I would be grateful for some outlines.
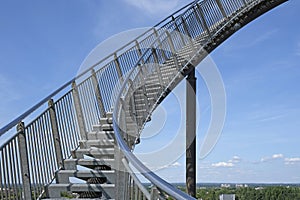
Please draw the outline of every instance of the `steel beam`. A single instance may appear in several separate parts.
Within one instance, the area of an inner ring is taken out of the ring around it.
[[[195,68],[193,68],[186,79],[187,80],[186,85],[186,185],[187,193],[191,196],[196,197],[196,85]]]

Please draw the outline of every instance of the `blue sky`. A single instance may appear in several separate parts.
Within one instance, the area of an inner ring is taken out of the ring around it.
[[[227,98],[227,113],[223,131],[219,141],[213,150],[204,160],[197,159],[197,182],[300,182],[300,153],[299,149],[300,139],[300,105],[300,87],[298,83],[300,79],[300,29],[297,25],[300,18],[300,1],[292,0],[268,13],[246,26],[225,42],[211,54],[211,58],[218,68],[223,79]],[[107,1],[85,0],[65,1],[58,0],[28,1],[3,0],[0,5],[0,126],[3,126],[51,92],[76,75],[82,62],[94,47],[112,35],[130,29],[151,26],[190,1],[178,0],[151,1],[147,0],[115,0]],[[161,112],[167,115],[163,130],[154,136],[143,139],[141,144],[137,147],[136,152],[153,151],[153,147],[165,146],[173,137],[182,116],[175,96],[171,94],[154,116],[160,116]],[[210,115],[209,95],[202,78],[198,75],[198,95],[200,110],[200,126],[197,137],[199,149],[209,122]],[[170,182],[184,182],[184,156],[156,171]],[[177,89],[177,94],[184,94],[184,81]],[[153,115],[152,127],[157,123]],[[155,165],[154,161],[150,164],[145,161],[150,167]],[[183,146],[183,141],[178,147]]]

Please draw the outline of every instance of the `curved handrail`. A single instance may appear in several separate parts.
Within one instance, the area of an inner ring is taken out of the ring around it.
[[[132,44],[137,40],[141,38],[152,30],[154,28],[149,28],[149,29],[131,41],[127,43],[121,47],[99,61],[82,72],[77,76],[72,79],[50,94],[33,106],[6,125],[0,129],[0,137],[6,133],[8,131],[14,127],[20,122],[44,104],[57,94],[69,86],[73,82],[84,75],[97,66],[102,63],[106,60],[124,49]],[[167,17],[162,20],[153,27],[155,27],[159,26],[161,24],[166,21],[173,16],[183,10],[196,2],[197,1],[194,1],[179,9]]]
[[[193,199],[192,197],[183,192],[179,191],[170,184],[165,181],[158,176],[149,169],[133,154],[128,146],[122,137],[121,131],[118,125],[118,113],[120,109],[119,106],[121,103],[121,99],[123,91],[126,87],[130,78],[133,73],[135,69],[141,63],[139,63],[143,58],[146,54],[146,52],[140,57],[135,66],[131,70],[123,83],[119,93],[116,100],[113,112],[113,125],[115,133],[116,140],[118,144],[120,149],[128,161],[130,163],[145,177],[149,180],[154,184],[165,192],[171,195],[177,199]],[[246,7],[241,10],[236,14],[235,14],[224,24],[215,32],[213,34],[211,37],[215,36],[225,27],[237,16],[247,8],[248,5],[251,9],[251,6],[255,5],[255,1],[249,3]],[[196,52],[189,60],[178,72],[176,76],[181,73],[184,68],[196,57],[196,54],[200,52],[204,48],[202,48]],[[150,110],[146,119],[149,117],[154,110],[157,104],[159,97]],[[207,45],[212,41],[209,39],[203,46]],[[162,96],[165,91],[161,93]],[[159,39],[160,35],[156,38]],[[143,126],[147,122],[144,122]],[[232,34],[235,32],[233,30]],[[165,89],[169,88],[167,86]],[[174,80],[173,79],[169,84]],[[192,6],[195,4],[191,4]]]
[[[115,107],[113,111],[113,127],[115,131],[116,140],[122,152],[125,156],[129,163],[133,165],[139,172],[149,180],[157,187],[161,189],[162,191],[167,193],[177,199],[194,199],[185,193],[177,189],[169,183],[162,179],[149,169],[139,160],[135,156],[132,152],[132,150],[123,138],[122,131],[118,125],[118,120],[120,119],[118,113],[121,109],[118,109],[123,106],[121,100],[122,95],[127,92],[127,89],[136,89],[134,84],[132,85],[128,85],[131,78],[139,85],[139,80],[135,78],[139,75],[135,74],[136,70],[140,70],[139,65],[143,59],[149,60],[147,59],[154,55],[151,51],[149,56],[148,54],[151,49],[158,46],[160,42],[160,37],[168,31],[167,28],[169,28],[175,31],[174,25],[182,24],[186,19],[180,19],[186,17],[187,19],[190,14],[189,9],[186,10],[174,18],[173,16],[179,12],[187,8],[193,8],[197,4],[201,6],[205,4],[205,2],[212,3],[220,2],[221,0],[210,0],[204,1],[200,0],[196,0],[180,9],[168,17],[163,20],[155,26],[161,26],[159,27],[154,27],[154,32],[148,35],[147,35],[153,28],[150,29],[142,34],[132,41],[128,43],[113,53],[98,62],[59,88],[43,99],[37,104],[21,115],[7,125],[0,129],[0,136],[9,130],[14,126],[39,108],[45,103],[53,97],[56,97],[60,93],[64,92],[73,82],[77,81],[82,76],[86,75],[90,75],[89,80],[85,79],[84,81],[80,82],[80,84],[84,82],[89,84],[93,84],[91,82],[96,80],[97,87],[91,88],[93,93],[95,88],[96,90],[100,83],[98,82],[95,74],[87,74],[92,68],[96,68],[98,64],[98,68],[100,70],[107,66],[103,61],[111,62],[115,59],[110,60],[106,60],[112,56],[120,53],[119,57],[120,56],[133,49],[131,45],[141,38],[142,41],[144,41],[148,38],[151,44],[152,45],[149,46],[153,48],[146,48],[145,52],[140,56],[135,59],[129,60],[131,61],[127,75],[121,83],[120,88],[117,92],[117,98],[114,98]],[[211,41],[212,37],[218,34],[221,29],[226,29],[227,22],[224,26],[223,22],[225,22],[231,18],[236,15],[232,13],[228,14],[229,19],[226,16],[226,20],[222,20],[221,24],[219,20],[218,23],[212,25],[206,29],[209,32],[210,27],[213,31],[210,35],[209,39],[205,39],[206,43],[203,45],[210,43],[208,46],[212,47],[209,52],[221,43]],[[40,126],[45,120],[49,121],[51,117],[50,115],[55,115],[55,108],[50,106],[39,121],[37,126]],[[183,62],[187,62],[184,64],[181,63],[180,68],[175,74],[180,74],[188,65],[195,57],[195,55]],[[167,77],[169,81],[166,88],[162,88],[163,90],[158,93],[158,100],[165,95],[164,94],[168,88],[168,87],[173,81],[175,82],[173,78]],[[240,0],[249,6],[252,3],[268,2],[265,0]],[[148,116],[153,112],[157,104],[159,104],[157,100],[151,107],[147,108]],[[26,147],[18,148],[17,149],[16,144],[13,144],[9,147],[14,147],[15,149],[11,151],[16,151],[18,150],[23,151]],[[15,140],[11,143],[15,143],[18,139],[14,139],[17,134],[22,135],[18,132],[11,136],[10,140]],[[68,105],[73,105],[72,101],[79,101],[74,96],[72,100],[67,101]],[[50,123],[52,125],[52,121],[41,128],[49,130]],[[72,90],[68,90],[70,94],[76,96],[76,89]],[[142,123],[138,124],[144,126],[148,117],[142,119]],[[206,17],[212,13],[208,12],[206,16],[202,16],[202,20],[206,21]],[[57,104],[58,108],[58,115],[62,114],[64,110],[59,110],[59,104]],[[200,36],[203,37],[202,33],[205,32],[204,27],[200,32]],[[233,12],[242,12],[240,7],[237,9]],[[172,19],[163,25],[160,25],[168,19],[170,18]],[[71,113],[74,108],[75,107],[71,107],[67,112]],[[26,131],[36,128],[34,124],[33,127],[29,127]],[[183,42],[185,44],[179,45],[181,49],[187,43]],[[137,135],[135,137],[141,133],[142,129],[139,129]],[[53,138],[56,138],[54,131],[52,130]],[[46,135],[48,134],[48,131],[41,131]],[[275,2],[282,2],[286,0],[278,0]],[[159,34],[155,33],[156,30],[160,30]],[[31,153],[32,156],[36,156],[36,153]],[[25,150],[30,150],[30,145]],[[59,150],[55,149],[56,153],[59,153]],[[226,2],[231,0],[222,0],[222,1]],[[104,111],[110,110],[112,108],[108,108]],[[9,162],[13,163],[14,158]],[[168,39],[163,36],[163,40]],[[154,38],[149,38],[150,36],[154,36]],[[35,132],[33,131],[32,135],[35,135]],[[30,160],[35,160],[34,158],[30,158]],[[67,126],[71,126],[70,122]],[[71,97],[66,97],[67,100]],[[234,5],[236,3],[230,2]],[[92,98],[95,96],[88,96]],[[75,121],[79,119],[78,116]],[[58,127],[51,127],[54,129]],[[225,13],[224,9],[222,14]],[[168,56],[164,61],[169,58]],[[63,97],[67,96],[66,93]],[[233,34],[236,31],[232,31]],[[12,167],[11,163],[9,167]],[[19,174],[19,171],[15,172]],[[230,28],[235,28],[234,26]],[[142,38],[145,36],[147,38]],[[53,173],[51,171],[49,174]],[[10,151],[10,148],[7,149]],[[262,13],[265,11],[261,11]],[[135,48],[138,46],[134,46]],[[87,89],[84,85],[85,89]],[[78,140],[74,140],[75,142]],[[226,36],[230,35],[231,33]],[[174,55],[173,53],[170,54]],[[111,106],[111,104],[108,105]],[[80,113],[80,111],[77,112]],[[67,117],[69,119],[71,118]],[[37,152],[40,153],[40,151]]]

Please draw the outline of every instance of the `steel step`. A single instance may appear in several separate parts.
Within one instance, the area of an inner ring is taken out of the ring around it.
[[[114,159],[84,159],[80,158],[82,159],[68,159],[64,160],[64,168],[67,170],[77,170],[77,166],[81,166],[86,167],[93,169],[94,169],[97,167],[108,167],[112,169],[115,168],[115,163]]]
[[[60,170],[62,171],[58,171],[56,175],[56,179],[57,183],[61,184],[65,184],[70,183],[70,177],[75,177],[86,181],[91,178],[104,178],[106,179],[105,183],[115,183],[115,171],[113,170]]]
[[[78,149],[74,151],[72,151],[72,158],[76,158],[81,159],[79,158],[84,158],[84,156],[88,156],[100,159],[113,159],[114,157],[114,148],[107,148],[103,149],[95,148],[92,148],[88,149]]]
[[[103,198],[109,199],[114,198],[115,194],[115,185],[113,184],[52,184],[48,186],[47,191],[47,196],[51,198],[60,198],[62,192],[73,192],[77,193],[82,192],[98,192],[103,194],[101,198],[105,197]]]

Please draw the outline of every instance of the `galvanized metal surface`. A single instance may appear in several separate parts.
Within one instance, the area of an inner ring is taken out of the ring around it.
[[[34,119],[24,127],[24,134],[18,131],[10,133],[10,139],[0,145],[0,186],[3,191],[0,195],[0,199],[21,199],[30,192],[35,200],[44,194],[44,186],[50,183],[54,178],[54,174],[62,165],[58,164],[58,160],[69,158],[71,150],[78,147],[80,138],[83,138],[85,133],[91,131],[93,126],[99,122],[100,117],[114,108],[114,127],[119,147],[128,161],[136,168],[153,184],[161,191],[179,199],[190,197],[182,193],[149,170],[133,155],[131,151],[139,137],[146,121],[150,119],[152,113],[159,104],[182,79],[182,75],[191,69],[191,63],[198,64],[207,54],[202,52],[209,53],[240,28],[269,10],[286,1],[282,0],[269,1],[265,0],[202,0],[193,2],[168,17],[151,29],[89,68],[81,74],[68,82],[0,130],[0,136],[7,133],[20,122],[29,118]],[[128,176],[124,190],[136,197],[135,189],[130,188],[133,178]],[[140,88],[147,94],[142,99],[138,98]],[[149,88],[156,82],[161,84],[149,93]],[[53,106],[47,107],[47,102],[53,98]],[[136,124],[136,129],[132,134],[129,127]],[[121,74],[128,74],[128,77],[119,78]],[[194,55],[190,57],[185,53],[190,51]],[[165,69],[177,72],[168,74]],[[188,37],[183,38],[181,34],[190,36],[192,40]],[[28,173],[24,176],[25,169],[28,168]],[[137,100],[142,103],[137,107]],[[139,86],[146,85],[143,89]],[[75,89],[73,84],[77,82]],[[27,180],[30,184],[25,184]]]

